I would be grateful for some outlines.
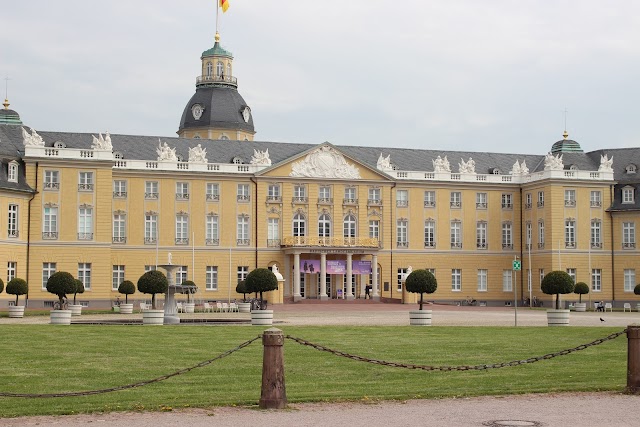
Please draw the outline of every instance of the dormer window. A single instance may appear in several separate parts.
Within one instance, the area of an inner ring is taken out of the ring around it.
[[[17,183],[18,181],[18,164],[16,160],[12,161],[8,164],[8,181],[11,182]]]
[[[115,152],[114,154],[114,158],[117,159],[123,159],[123,154],[119,152]]]
[[[219,139],[220,140],[229,140],[229,137],[227,135],[223,134],[222,134]]]
[[[235,164],[242,164],[244,163],[242,158],[240,157],[235,157],[232,159],[232,163]]]
[[[53,145],[54,148],[58,148],[58,149],[62,148],[66,148],[66,144],[65,143],[60,141],[56,141]]]
[[[493,168],[491,172],[492,174],[497,175],[501,175],[501,171],[497,168]]]
[[[625,168],[627,174],[635,174],[637,170],[637,169],[636,165],[632,164],[629,165]]]
[[[569,170],[574,171],[575,171],[579,170],[577,166],[578,165],[572,164],[569,169]]]
[[[634,188],[629,186],[622,188],[622,203],[626,204],[629,203],[634,203]]]

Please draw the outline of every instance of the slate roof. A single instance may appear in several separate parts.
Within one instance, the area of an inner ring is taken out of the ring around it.
[[[251,115],[248,122],[245,122],[241,112],[247,105],[247,103],[235,88],[227,87],[199,87],[186,105],[181,117],[179,126],[179,130],[206,127],[212,127],[226,129],[238,129],[254,133],[253,115]],[[196,102],[204,107],[204,112],[199,120],[194,119],[191,109]]]

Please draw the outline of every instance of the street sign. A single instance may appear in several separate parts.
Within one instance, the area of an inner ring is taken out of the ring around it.
[[[513,263],[513,270],[516,271],[520,271],[521,269],[521,261],[517,260],[514,260]]]

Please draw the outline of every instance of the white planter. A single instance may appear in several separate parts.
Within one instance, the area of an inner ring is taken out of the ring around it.
[[[413,311],[409,311],[410,319],[410,325],[421,326],[431,326],[432,320],[432,310],[417,310]]]
[[[242,313],[250,313],[251,311],[251,303],[245,302],[239,302],[238,304],[239,312]]]
[[[9,306],[9,318],[22,318],[24,315],[24,306]]]
[[[69,304],[69,309],[71,310],[72,316],[80,316],[82,313],[82,308],[83,306],[78,304],[74,305],[75,304]]]
[[[143,325],[163,325],[164,321],[164,310],[154,310],[151,309],[143,311]]]
[[[639,313],[640,311],[640,303],[637,303],[636,308]]]
[[[194,313],[195,311],[195,303],[183,303],[184,311],[186,313]]]
[[[254,325],[267,326],[271,326],[273,321],[273,310],[251,310],[251,324]]]
[[[547,311],[548,326],[569,326],[570,310],[564,309],[554,310],[556,309],[551,309]]]
[[[587,303],[574,303],[574,308],[576,312],[586,312],[586,309]]]
[[[71,325],[71,318],[72,314],[71,310],[50,310],[50,324],[63,325]]]
[[[119,307],[119,312],[122,314],[132,314],[133,312],[133,308],[134,304],[132,303],[126,304],[128,303],[121,303]]]

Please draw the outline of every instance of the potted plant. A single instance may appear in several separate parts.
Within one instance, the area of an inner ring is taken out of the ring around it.
[[[46,285],[47,291],[58,296],[58,300],[54,305],[54,309],[50,311],[51,320],[51,324],[56,324],[69,325],[71,322],[71,312],[68,308],[66,295],[75,292],[76,288],[76,283],[74,277],[68,272],[61,271],[53,274],[48,278]]]
[[[236,287],[236,293],[241,294],[243,294],[243,301],[239,303],[238,304],[239,312],[246,313],[250,313],[251,309],[251,303],[247,302],[246,299],[247,290],[246,286],[246,282],[244,280],[240,281],[239,281]]]
[[[416,293],[420,293],[419,307],[419,311],[410,311],[410,325],[422,325],[427,326],[431,325],[432,314],[432,310],[423,310],[423,297],[424,293],[431,294],[435,292],[437,288],[437,281],[434,275],[430,272],[424,269],[419,269],[411,272],[405,279],[405,288],[407,292]]]
[[[553,271],[544,276],[541,284],[541,288],[544,293],[548,295],[556,295],[555,308],[547,310],[548,326],[568,326],[569,322],[569,315],[570,311],[567,309],[560,309],[559,295],[564,294],[573,293],[575,285],[573,280],[569,274],[563,271]]]
[[[640,295],[640,284],[639,284],[635,286],[634,290],[634,294],[636,295]],[[637,311],[640,312],[640,302],[638,302],[636,306]]]
[[[18,306],[18,299],[20,295],[26,295],[28,292],[28,286],[26,281],[20,278],[12,278],[8,283],[6,287],[6,292],[16,296],[15,306],[9,306],[9,318],[22,318],[24,314],[24,306]],[[1,278],[0,283],[2,283]],[[2,286],[0,284],[0,289]]]
[[[166,293],[168,290],[168,281],[165,275],[161,271],[153,270],[145,273],[138,279],[137,287],[140,292],[152,295],[152,309],[143,311],[143,324],[148,325],[162,325],[164,322],[164,311],[156,309],[156,294],[161,293]]]
[[[273,314],[273,310],[267,310],[263,298],[263,292],[272,291],[278,289],[278,281],[276,276],[269,268],[257,268],[250,272],[245,279],[246,292],[250,293],[254,292],[259,293],[260,310],[251,310],[251,317],[252,325],[272,325]]]
[[[187,295],[187,301],[184,305],[184,313],[195,313],[195,303],[192,299],[192,295],[197,291],[197,285],[193,281],[187,280],[182,282],[182,285],[185,289],[184,293]]]
[[[72,312],[72,316],[80,316],[82,312],[82,305],[76,302],[77,298],[77,294],[81,294],[84,293],[85,289],[84,285],[80,279],[74,279],[75,283],[74,295],[73,300],[73,304],[68,305]]]
[[[128,303],[128,295],[134,294],[136,290],[134,283],[128,280],[125,280],[119,285],[118,290],[119,293],[125,295],[125,303],[122,303],[119,305],[120,313],[125,314],[133,314],[133,303]]]
[[[575,311],[578,312],[585,312],[586,310],[586,303],[582,303],[581,299],[582,295],[585,295],[589,293],[589,287],[586,283],[582,282],[579,282],[575,284],[574,293],[579,295],[579,302],[574,304]]]

